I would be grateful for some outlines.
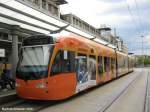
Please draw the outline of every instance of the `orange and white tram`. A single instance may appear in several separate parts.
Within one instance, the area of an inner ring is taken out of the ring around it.
[[[67,36],[54,37],[47,35],[35,35],[25,39],[22,44],[21,54],[19,60],[16,72],[16,90],[18,95],[22,98],[28,99],[43,100],[60,100],[65,99],[74,95],[84,90],[97,85],[111,80],[117,77],[127,73],[133,71],[131,63],[131,56],[118,52],[111,48],[74,34],[71,34]]]

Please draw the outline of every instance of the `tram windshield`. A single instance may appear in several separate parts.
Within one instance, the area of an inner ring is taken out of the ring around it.
[[[16,77],[24,80],[31,80],[40,79],[48,76],[48,66],[51,56],[53,49],[53,45],[46,45],[42,46],[35,46],[29,47],[31,46],[25,47],[22,48],[21,57],[18,59],[20,59],[17,67],[17,71],[15,72],[17,72]]]

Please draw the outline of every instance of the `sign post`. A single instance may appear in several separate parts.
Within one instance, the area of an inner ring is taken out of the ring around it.
[[[5,49],[0,49],[0,57],[5,57]]]

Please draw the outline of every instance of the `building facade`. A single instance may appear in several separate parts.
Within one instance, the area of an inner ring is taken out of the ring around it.
[[[44,13],[48,14],[50,16],[60,17],[60,7],[59,6],[63,4],[64,4],[68,3],[64,0],[17,0],[17,1],[29,6],[30,7],[31,7]]]
[[[100,28],[96,28],[84,21],[75,15],[73,14],[64,14],[66,15],[61,15],[61,19],[65,20],[66,21],[75,27],[87,33],[89,33],[95,37],[103,40],[109,43],[110,44],[112,44],[116,46],[117,48],[118,44],[117,38],[116,34],[112,34],[112,30],[111,28],[106,26],[106,25],[101,26]],[[122,49],[123,45],[122,43],[118,43],[121,44],[122,47],[119,48]]]
[[[100,32],[94,27],[81,19],[75,15],[73,14],[64,14],[66,15],[61,15],[61,19],[62,19],[66,21],[75,27],[79,29],[84,31],[85,32],[90,33],[92,35],[99,37],[100,36]]]

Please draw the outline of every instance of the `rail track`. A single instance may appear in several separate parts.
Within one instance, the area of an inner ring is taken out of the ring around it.
[[[145,101],[143,105],[143,112],[150,112],[150,75],[149,77],[150,73],[148,70],[148,73],[146,77],[147,78],[146,81],[146,86],[145,97]],[[116,101],[117,100],[118,100],[125,91],[138,79],[141,75],[137,75],[139,76],[136,76],[136,78],[130,82],[127,86],[127,87],[124,88],[120,93],[120,95],[119,93],[117,97],[116,97],[110,102],[97,112],[104,112],[108,110]],[[142,70],[140,74],[144,73],[143,72],[143,70]]]
[[[36,112],[43,109],[44,108],[45,108],[58,103],[59,102],[51,101],[36,101],[30,100],[16,99],[18,100],[8,103],[4,104],[0,106],[1,110],[0,112],[17,112],[15,111],[22,112],[26,112],[24,111],[32,112]]]
[[[104,112],[117,100],[129,87],[136,79],[140,77],[140,75],[137,75],[124,89],[113,99],[111,100],[113,101],[111,101],[98,111],[99,112]]]
[[[146,84],[147,82],[146,86],[145,99],[143,112],[150,112],[150,71],[148,71],[147,81]]]

